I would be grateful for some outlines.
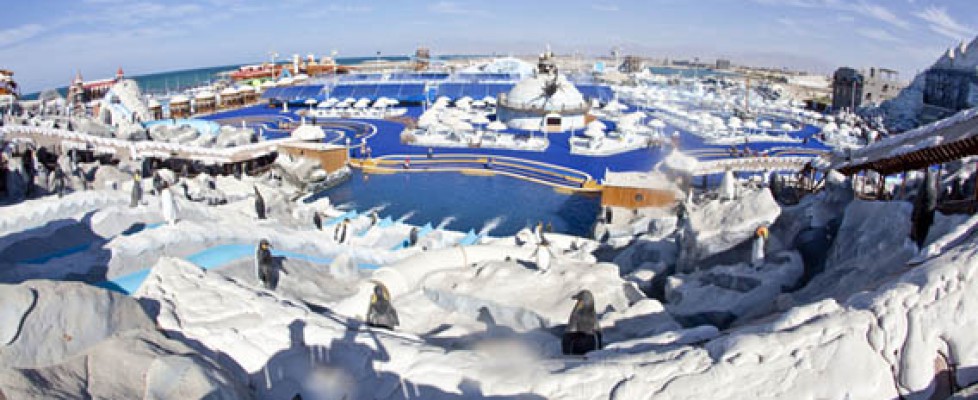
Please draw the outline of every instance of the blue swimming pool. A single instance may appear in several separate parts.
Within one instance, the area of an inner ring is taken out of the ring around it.
[[[380,214],[389,215],[396,219],[411,214],[406,222],[421,225],[429,223],[435,226],[444,224],[447,229],[478,232],[490,225],[498,225],[489,234],[495,236],[510,235],[527,226],[531,226],[540,221],[551,224],[556,232],[588,236],[600,208],[600,198],[595,195],[570,194],[560,193],[549,187],[506,176],[470,176],[455,172],[411,173],[366,176],[357,171],[348,183],[321,193],[316,196],[327,196],[333,205],[348,204],[361,211],[376,207],[384,207]]]

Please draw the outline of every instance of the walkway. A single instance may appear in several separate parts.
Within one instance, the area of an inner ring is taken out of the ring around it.
[[[734,172],[788,171],[800,171],[804,166],[812,161],[815,157],[807,157],[791,156],[789,157],[751,157],[729,158],[705,161],[701,161],[698,165],[694,175],[699,176],[723,173],[728,169]]]
[[[352,159],[351,163],[369,173],[426,172],[459,172],[471,175],[504,175],[553,187],[571,192],[599,192],[601,188],[589,173],[557,165],[520,158],[501,156],[488,156],[484,154],[437,154],[430,158],[407,155],[389,155],[366,160]]]

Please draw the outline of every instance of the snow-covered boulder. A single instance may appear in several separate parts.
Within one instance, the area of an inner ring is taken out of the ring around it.
[[[795,299],[801,302],[808,302],[827,297],[844,299],[850,295],[878,284],[883,279],[905,269],[907,261],[917,253],[916,245],[909,239],[911,204],[902,201],[884,202],[876,202],[855,200],[847,208],[841,225],[831,248],[826,250],[828,254],[823,272],[812,279],[807,286],[794,294]]]
[[[772,224],[780,214],[781,209],[767,188],[757,190],[742,190],[737,200],[733,201],[714,200],[690,209],[687,223],[681,239],[680,271],[689,271],[695,268],[695,262],[710,256],[730,249],[752,238],[759,226]]]
[[[732,265],[718,266],[688,274],[675,275],[669,278],[665,289],[666,309],[675,317],[686,326],[709,324],[723,328],[734,322],[765,314],[774,310],[775,299],[782,293],[796,284],[802,276],[804,269],[800,256],[795,252],[782,252],[768,257],[766,262],[758,267],[754,267],[746,263]]]
[[[0,285],[0,294],[4,300],[4,312],[0,314],[4,342],[0,349],[0,385],[6,398],[49,398],[74,397],[84,393],[95,398],[170,398],[174,396],[228,398],[248,397],[247,389],[233,380],[225,368],[178,342],[168,339],[155,329],[155,325],[135,300],[120,294],[80,283],[67,283],[47,281],[29,281],[19,285]]]

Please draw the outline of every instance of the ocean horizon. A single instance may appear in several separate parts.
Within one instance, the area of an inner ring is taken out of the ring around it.
[[[262,63],[258,62],[232,64],[171,71],[158,72],[126,77],[135,80],[144,94],[162,94],[179,92],[187,89],[218,81],[220,73],[233,71],[245,65],[252,65]],[[403,55],[391,55],[387,56],[337,57],[337,63],[343,65],[358,65],[365,62],[377,60],[390,61],[409,61],[413,56]],[[20,96],[25,100],[36,100],[40,93],[50,89],[45,89]],[[445,55],[438,58],[445,59],[452,59],[472,57],[478,57],[482,55]],[[55,88],[62,96],[67,96],[67,85]]]

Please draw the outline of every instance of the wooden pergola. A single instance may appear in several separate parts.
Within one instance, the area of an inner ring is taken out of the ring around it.
[[[844,163],[837,168],[840,173],[850,176],[871,170],[879,173],[880,177],[879,187],[883,188],[883,182],[886,175],[903,174],[903,180],[900,187],[900,194],[904,192],[906,184],[907,171],[924,170],[933,166],[955,161],[971,156],[978,156],[978,125],[976,119],[970,119],[958,124],[954,124],[934,133],[948,133],[951,129],[957,140],[922,148],[888,157],[881,157],[863,161],[857,164]],[[948,200],[943,202],[940,207],[945,212],[962,212],[974,213],[978,207],[978,174],[975,174],[975,194],[973,199]]]
[[[891,157],[881,158],[855,165],[847,165],[839,168],[839,172],[846,175],[852,175],[867,170],[873,170],[883,175],[888,175],[926,168],[930,166],[958,160],[965,157],[978,155],[978,135],[964,139],[925,148]]]

